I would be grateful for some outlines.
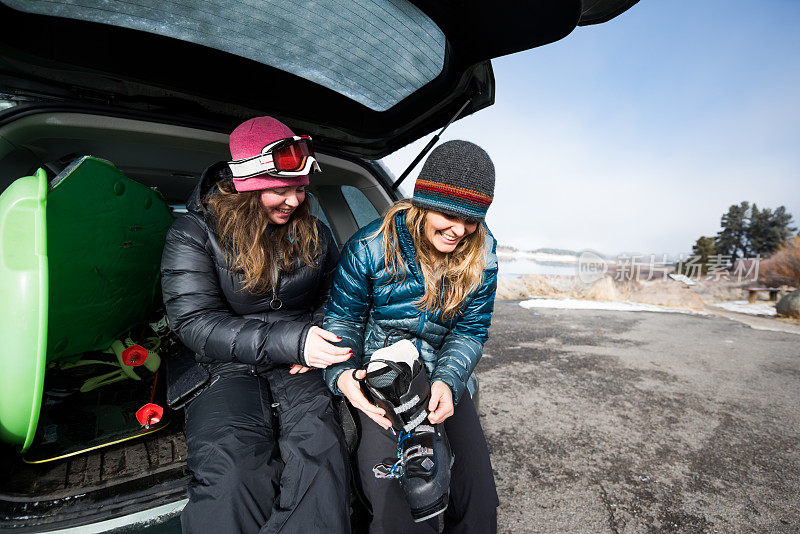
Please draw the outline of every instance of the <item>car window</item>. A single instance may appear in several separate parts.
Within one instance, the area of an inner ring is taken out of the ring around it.
[[[311,210],[312,215],[322,222],[331,230],[331,225],[328,220],[319,203],[319,202],[314,194],[308,194]]]
[[[373,110],[382,111],[390,108],[437,77],[444,67],[446,39],[440,28],[423,12],[407,0],[393,0],[389,2],[325,0],[310,2],[269,2],[261,0],[161,0],[154,9],[145,3],[115,0],[89,4],[72,0],[3,0],[5,4],[20,11],[100,23],[152,33],[209,47],[252,60],[290,73],[340,93]],[[247,73],[228,73],[236,79],[247,80]]]
[[[379,217],[378,211],[363,193],[356,187],[346,185],[341,187],[341,191],[353,216],[357,223],[358,227],[362,227]]]

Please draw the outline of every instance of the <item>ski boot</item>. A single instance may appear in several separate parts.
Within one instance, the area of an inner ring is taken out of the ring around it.
[[[367,374],[362,380],[364,393],[368,400],[383,409],[398,437],[397,448],[397,458],[375,466],[373,472],[377,478],[397,478],[405,494],[414,520],[418,522],[442,513],[448,506],[450,477],[453,455],[442,424],[431,425],[427,422],[430,387],[423,363],[413,342],[402,340],[375,352],[366,367]]]

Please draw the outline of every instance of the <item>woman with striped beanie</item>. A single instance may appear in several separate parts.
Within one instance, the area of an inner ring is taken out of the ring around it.
[[[342,338],[340,345],[352,349],[353,357],[325,369],[325,379],[332,392],[344,396],[359,412],[361,436],[356,457],[358,477],[373,516],[369,532],[438,532],[438,514],[444,512],[445,532],[495,533],[498,501],[486,442],[471,397],[471,375],[481,355],[491,321],[497,276],[495,241],[483,220],[494,196],[495,169],[486,151],[467,141],[450,141],[437,147],[426,161],[415,184],[413,199],[396,202],[383,217],[358,231],[344,247],[322,327]]]

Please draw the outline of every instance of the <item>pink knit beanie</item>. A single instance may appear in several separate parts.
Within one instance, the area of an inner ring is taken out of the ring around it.
[[[278,140],[291,137],[295,135],[289,127],[272,117],[265,116],[250,119],[238,126],[230,135],[230,152],[233,160],[239,160],[258,156],[266,145]],[[233,180],[235,189],[240,192],[260,190],[270,188],[309,185],[309,176],[305,175],[290,177],[275,177],[264,174],[255,176],[241,179],[236,178]]]

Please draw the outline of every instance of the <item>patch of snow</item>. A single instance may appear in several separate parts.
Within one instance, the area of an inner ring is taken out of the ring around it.
[[[520,306],[527,309],[538,308],[575,309],[619,311],[642,311],[672,313],[684,313],[700,315],[708,315],[708,312],[678,308],[639,303],[629,302],[616,302],[573,299],[534,298],[529,300],[521,301]]]
[[[696,285],[696,282],[692,280],[684,274],[677,274],[671,273],[667,275],[672,279],[676,281],[682,282],[687,285],[691,286]]]
[[[739,301],[721,302],[714,303],[713,305],[730,311],[752,315],[769,316],[776,316],[777,314],[774,304],[761,302],[752,303],[752,304],[745,300],[737,300]]]

